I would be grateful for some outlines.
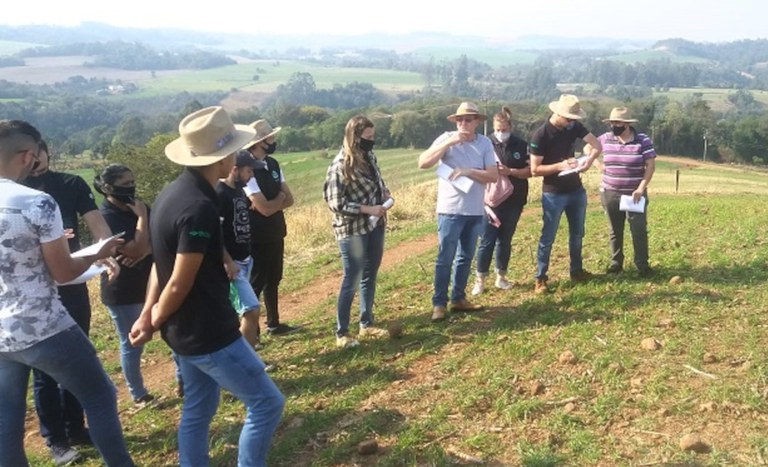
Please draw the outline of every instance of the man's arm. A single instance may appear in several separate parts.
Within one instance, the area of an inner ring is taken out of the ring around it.
[[[98,209],[89,211],[82,215],[92,237],[97,240],[101,240],[109,237],[113,235],[109,227],[104,218]]]
[[[460,143],[465,140],[468,140],[466,134],[457,132],[455,132],[440,143],[434,144],[429,148],[420,154],[418,162],[418,167],[421,169],[427,169],[432,167],[440,161],[450,147]]]
[[[287,197],[286,193],[281,190],[273,200],[267,200],[263,193],[253,193],[247,196],[251,202],[251,209],[255,210],[267,217],[268,217],[282,210],[285,201]]]
[[[643,178],[638,187],[632,194],[634,202],[638,202],[647,190],[647,187],[651,180],[655,171],[655,158],[650,158],[645,161],[645,170]]]
[[[583,137],[583,141],[591,146],[590,154],[587,157],[586,161],[582,165],[581,171],[583,172],[589,169],[594,162],[599,156],[602,152],[602,146],[600,142],[592,133],[589,133]]]
[[[151,323],[151,313],[152,309],[159,299],[160,292],[156,269],[156,265],[153,263],[149,276],[145,298],[144,306],[140,315],[133,325],[129,334],[129,338],[132,346],[139,346],[151,340],[155,330]]]
[[[59,238],[49,242],[41,243],[42,256],[47,268],[54,280],[60,283],[65,283],[77,277],[87,270],[94,261],[111,256],[117,246],[122,241],[119,239],[114,239],[104,245],[96,255],[85,257],[72,257],[69,248],[68,242],[65,235]]]
[[[571,159],[562,161],[552,164],[543,164],[544,155],[530,154],[530,169],[532,176],[546,176],[558,174],[560,172],[572,168],[576,166],[575,160]]]
[[[137,220],[134,238],[128,242],[121,248],[119,253],[124,257],[120,258],[122,263],[128,266],[139,261],[151,253],[151,247],[149,227],[148,210],[146,206],[142,201],[136,200],[135,204],[129,204],[128,206],[134,213],[137,217]]]
[[[484,169],[466,168],[455,168],[450,177],[451,181],[461,176],[465,176],[470,178],[475,181],[485,184],[495,182],[498,178],[498,174],[499,172],[497,167],[495,164],[488,166]]]
[[[292,206],[294,203],[294,199],[291,191],[288,186],[286,182],[282,182],[281,187],[281,192],[285,193],[285,198],[283,202],[282,209],[285,209]]]

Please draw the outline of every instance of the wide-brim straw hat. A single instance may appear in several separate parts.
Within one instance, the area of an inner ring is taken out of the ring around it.
[[[448,120],[454,122],[456,121],[456,117],[463,116],[473,116],[477,117],[481,122],[487,119],[486,115],[479,112],[479,110],[476,104],[469,102],[462,102],[455,113],[447,117]]]
[[[251,128],[255,130],[256,134],[252,141],[245,145],[243,149],[248,149],[259,142],[263,141],[276,134],[283,128],[279,126],[273,129],[271,125],[264,119],[260,119],[248,125]]]
[[[172,161],[180,165],[196,167],[214,164],[240,149],[254,137],[255,131],[246,125],[235,125],[226,111],[221,106],[203,108],[187,116],[179,123],[179,132],[180,136],[165,147],[165,154]]]
[[[613,121],[627,123],[635,123],[639,121],[631,117],[631,113],[629,109],[625,107],[616,107],[611,110],[609,117],[603,120],[603,122],[611,122]]]
[[[552,112],[563,117],[575,120],[580,120],[586,117],[586,112],[581,107],[578,97],[570,94],[562,94],[558,100],[550,103],[549,108]]]

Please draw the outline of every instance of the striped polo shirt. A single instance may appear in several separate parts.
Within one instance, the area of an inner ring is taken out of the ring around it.
[[[603,157],[604,171],[601,184],[601,188],[606,190],[629,194],[636,190],[643,178],[645,171],[645,161],[656,157],[656,153],[651,139],[645,134],[636,132],[633,127],[634,138],[625,144],[610,132],[605,133],[598,138],[603,148]]]

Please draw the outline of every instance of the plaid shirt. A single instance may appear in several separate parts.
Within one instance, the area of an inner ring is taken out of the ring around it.
[[[368,160],[373,172],[357,171],[356,176],[353,180],[345,181],[343,174],[343,149],[334,159],[328,169],[324,186],[324,198],[333,215],[332,225],[337,240],[355,235],[362,235],[371,232],[375,226],[371,226],[369,222],[369,216],[360,212],[361,205],[377,205],[382,204],[384,197],[384,192],[388,191],[382,179],[375,155],[369,151]],[[387,222],[383,216],[376,225],[383,225]]]

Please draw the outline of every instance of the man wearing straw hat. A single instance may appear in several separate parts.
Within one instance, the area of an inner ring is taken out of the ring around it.
[[[629,224],[634,250],[634,263],[642,277],[650,276],[653,272],[649,266],[648,255],[647,215],[647,188],[654,174],[656,153],[651,139],[643,133],[638,133],[631,124],[639,122],[631,116],[630,110],[625,107],[613,108],[608,118],[602,121],[610,124],[611,131],[605,133],[598,138],[603,148],[603,160],[604,170],[600,188],[602,205],[609,219],[610,235],[611,261],[607,273],[616,274],[622,272],[624,259],[623,240],[625,219]],[[630,212],[620,210],[620,200],[622,196],[631,196],[634,203],[638,203],[645,198],[642,212]]]
[[[462,102],[454,114],[447,116],[448,120],[456,124],[457,131],[446,132],[438,137],[429,148],[420,155],[418,163],[422,170],[438,165],[438,184],[437,203],[439,248],[435,269],[432,321],[445,321],[450,279],[453,275],[453,288],[451,292],[451,311],[476,311],[483,307],[467,301],[465,291],[478,238],[482,230],[484,218],[484,196],[485,184],[496,181],[498,173],[492,142],[486,136],[475,133],[478,125],[487,118],[473,102]]]
[[[588,170],[602,150],[598,139],[580,122],[586,115],[577,97],[569,94],[562,94],[558,100],[550,103],[549,108],[553,112],[549,119],[533,133],[530,144],[530,160],[532,176],[543,176],[542,193],[543,226],[537,252],[537,265],[535,293],[540,294],[548,291],[548,271],[551,251],[563,211],[568,219],[569,229],[570,275],[572,281],[583,281],[591,279],[591,274],[584,270],[582,260],[582,244],[585,228],[587,196],[578,173]],[[592,146],[592,151],[583,159],[577,161],[574,157],[574,144],[577,139],[581,139]]]
[[[247,414],[240,436],[237,465],[264,466],[272,437],[280,418],[285,398],[266,373],[264,364],[239,331],[238,317],[229,300],[229,282],[223,261],[224,246],[215,186],[219,178],[227,177],[235,161],[235,153],[253,138],[255,132],[246,125],[234,125],[222,107],[208,107],[188,115],[179,124],[180,137],[165,146],[165,154],[170,160],[187,168],[157,198],[150,226],[154,259],[145,306],[131,333],[131,342],[136,344],[148,341],[157,329],[176,355],[184,386],[184,400],[178,434],[179,460],[182,466],[208,465],[209,427],[218,405],[220,386],[245,403]]]

